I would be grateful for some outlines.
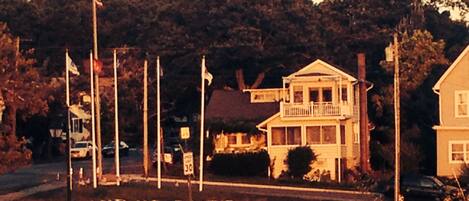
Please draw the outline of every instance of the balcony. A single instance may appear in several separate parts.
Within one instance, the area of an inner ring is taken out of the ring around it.
[[[281,112],[281,117],[332,117],[347,116],[351,116],[353,112],[350,104],[344,103],[341,104],[337,103],[326,102],[304,103],[302,104],[281,102],[280,108],[282,113]]]

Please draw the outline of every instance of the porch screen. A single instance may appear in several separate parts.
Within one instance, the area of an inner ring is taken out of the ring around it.
[[[307,144],[335,144],[336,142],[336,126],[307,126],[306,129],[306,134]]]
[[[300,145],[301,143],[301,127],[273,127],[272,130],[272,145]]]
[[[294,97],[293,99],[294,103],[302,103],[303,101],[303,90],[302,86],[294,86],[293,89],[293,97]]]
[[[287,144],[290,145],[300,145],[301,143],[301,128],[299,127],[287,127]]]
[[[282,145],[286,144],[285,132],[285,128],[283,127],[274,127],[276,128],[272,128],[272,145]]]

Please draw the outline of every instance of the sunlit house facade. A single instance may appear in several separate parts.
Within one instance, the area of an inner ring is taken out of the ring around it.
[[[469,75],[469,46],[467,46],[459,56],[452,64],[433,87],[433,91],[439,96],[439,124],[433,127],[436,132],[437,176],[451,176],[460,174],[461,166],[469,163]]]
[[[359,144],[359,102],[358,83],[357,79],[348,73],[321,60],[317,60],[289,76],[283,78],[283,87],[272,89],[258,89],[246,90],[250,95],[252,103],[275,103],[279,105],[279,109],[276,113],[258,124],[257,128],[265,134],[267,139],[266,146],[273,166],[270,173],[275,178],[280,176],[282,172],[288,170],[285,162],[288,150],[300,146],[310,146],[319,158],[312,165],[314,171],[330,174],[331,178],[340,181],[343,176],[343,170],[357,166],[359,162],[360,151]]]

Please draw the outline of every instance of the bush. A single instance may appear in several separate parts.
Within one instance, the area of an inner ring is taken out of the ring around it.
[[[258,152],[234,153],[224,154],[226,153],[218,154],[214,155],[210,165],[210,170],[215,174],[227,176],[253,176],[266,175],[268,167],[270,162],[270,158],[267,151],[263,150]]]
[[[31,151],[25,147],[25,139],[19,139],[14,135],[4,135],[0,134],[0,175],[17,169],[20,167],[30,164],[31,160]]]
[[[317,158],[317,156],[309,146],[303,146],[301,147],[297,147],[288,151],[288,153],[286,161],[288,168],[287,174],[294,178],[303,178],[304,175],[311,171],[311,165]]]

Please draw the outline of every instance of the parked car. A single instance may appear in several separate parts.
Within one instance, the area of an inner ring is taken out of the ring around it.
[[[80,141],[75,143],[74,143],[70,150],[71,156],[71,158],[89,158],[92,154],[92,142],[90,141]]]
[[[112,141],[111,142],[104,146],[102,150],[102,153],[104,157],[113,157],[115,154],[115,143],[116,142]],[[121,141],[120,140],[119,149],[119,155],[122,156],[128,156],[129,152],[129,147],[125,142]]]
[[[440,180],[434,176],[414,175],[402,175],[400,182],[400,191],[405,200],[413,199],[411,200],[438,200],[442,201],[461,200],[465,200],[463,194],[466,195],[465,189],[461,189],[461,190],[454,186],[445,184]],[[393,197],[394,195],[394,179],[393,177],[387,186],[385,192],[384,192],[386,196]]]

